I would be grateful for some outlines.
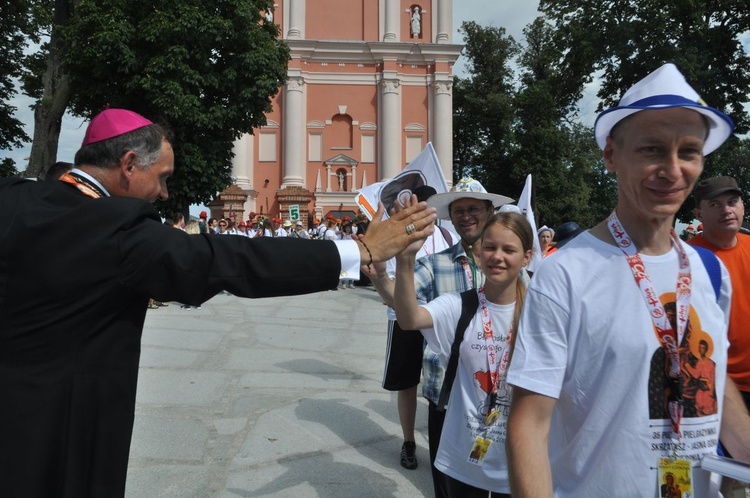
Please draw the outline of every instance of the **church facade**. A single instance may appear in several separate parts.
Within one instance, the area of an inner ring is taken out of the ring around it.
[[[250,212],[306,222],[312,218],[321,219],[329,213],[337,217],[358,211],[354,198],[360,187],[396,176],[431,140],[449,182],[452,177],[452,67],[460,54],[462,46],[452,44],[452,0],[279,0],[265,17],[279,25],[281,35],[291,50],[287,82],[273,101],[273,111],[267,115],[267,124],[240,138],[234,145],[233,175],[235,182],[247,195],[243,213],[236,213],[236,220],[246,219]]]

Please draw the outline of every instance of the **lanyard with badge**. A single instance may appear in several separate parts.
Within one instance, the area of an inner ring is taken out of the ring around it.
[[[689,316],[691,293],[691,273],[689,259],[673,228],[670,234],[672,245],[678,253],[679,269],[676,286],[676,314],[675,318],[677,330],[673,329],[668,316],[658,296],[637,249],[620,222],[614,211],[607,220],[607,227],[616,243],[626,256],[630,268],[647,306],[661,345],[667,354],[670,391],[668,399],[668,409],[671,425],[674,452],[671,458],[660,458],[658,466],[660,475],[667,473],[672,467],[691,468],[690,461],[677,458],[677,449],[680,436],[680,428],[683,412],[682,383],[679,346],[684,336]],[[683,491],[692,484],[692,476],[688,473],[688,482],[684,484]]]
[[[483,423],[482,433],[476,437],[468,458],[468,462],[479,465],[483,463],[492,441],[486,436],[492,425],[498,422],[501,416],[500,406],[496,406],[498,389],[507,369],[509,363],[511,332],[500,338],[502,344],[498,346],[495,343],[495,338],[483,286],[477,290],[483,331],[484,348],[486,352],[488,367],[487,371],[488,377],[487,414]]]

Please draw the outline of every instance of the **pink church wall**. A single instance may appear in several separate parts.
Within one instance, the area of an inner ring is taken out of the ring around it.
[[[305,38],[319,40],[364,40],[364,6],[365,0],[316,0],[307,3],[306,10]]]
[[[319,121],[324,123],[328,120],[332,120],[339,115],[338,105],[347,106],[346,113],[352,120],[359,124],[351,126],[351,148],[341,148],[341,144],[345,141],[343,136],[336,136],[336,126],[328,125],[322,130],[307,130],[316,133],[322,131],[322,146],[321,161],[308,161],[307,172],[307,188],[314,189],[318,171],[325,171],[324,161],[341,153],[360,161],[362,156],[361,143],[362,133],[358,126],[366,122],[377,123],[377,86],[349,85],[329,85],[317,84],[307,86],[307,121]],[[357,188],[361,185],[362,171],[367,171],[368,182],[374,182],[377,177],[376,164],[371,163],[365,164],[360,163],[357,168]],[[343,126],[337,133],[344,133]],[[325,180],[322,186],[325,190]]]

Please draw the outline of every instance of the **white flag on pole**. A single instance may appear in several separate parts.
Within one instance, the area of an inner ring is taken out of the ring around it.
[[[535,219],[531,204],[532,190],[532,175],[528,174],[526,180],[525,185],[518,201],[517,206],[526,217],[530,224],[534,235],[533,242],[533,252],[532,257],[527,267],[527,271],[534,272],[542,260],[541,249],[537,235],[537,228]]]
[[[389,210],[397,203],[403,206],[403,201],[410,198],[414,190],[425,185],[433,187],[438,194],[448,192],[447,184],[431,141],[415,159],[400,173],[391,180],[374,183],[360,189],[354,200],[371,221],[377,210],[378,203],[382,201],[386,209],[384,220],[388,217]]]

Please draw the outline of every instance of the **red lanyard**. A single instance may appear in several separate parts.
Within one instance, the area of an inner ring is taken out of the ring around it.
[[[508,366],[509,361],[511,332],[507,333],[504,339],[501,337],[502,344],[496,346],[486,298],[484,291],[484,285],[477,290],[480,310],[480,314],[483,326],[483,336],[488,364],[488,372],[490,375],[491,384],[489,393],[492,403],[489,407],[490,411],[494,406],[494,401],[501,381]]]
[[[461,261],[462,267],[466,275],[467,280],[469,288],[473,288],[475,287],[474,283],[475,279],[476,265],[474,264],[469,264],[467,256],[462,256]]]
[[[635,246],[620,222],[614,211],[607,220],[608,229],[617,244],[626,256],[631,270],[644,298],[662,347],[668,355],[669,373],[671,388],[668,405],[674,438],[680,439],[680,426],[683,410],[681,390],[682,386],[679,347],[686,329],[689,315],[691,292],[691,273],[689,260],[673,228],[670,235],[679,259],[679,271],[676,286],[676,319],[677,330],[674,331],[668,316],[648,275],[644,264]]]

